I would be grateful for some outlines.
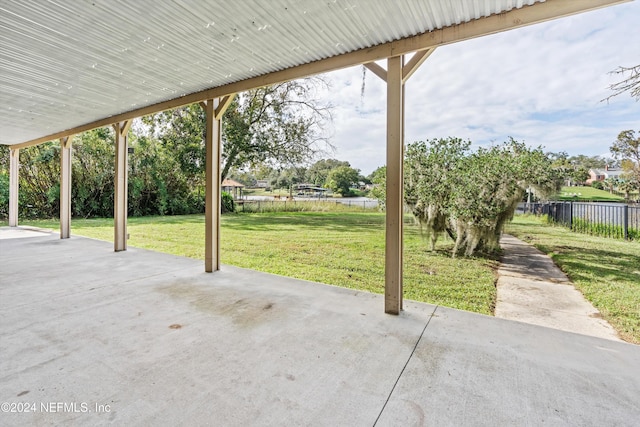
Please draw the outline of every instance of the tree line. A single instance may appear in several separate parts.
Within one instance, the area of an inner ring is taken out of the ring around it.
[[[189,106],[145,118],[135,123],[130,133],[129,174],[129,214],[133,216],[201,213],[204,209],[204,149],[202,133],[204,117],[197,106]],[[384,168],[379,168],[366,178],[348,162],[334,159],[322,159],[307,166],[285,161],[287,156],[254,158],[245,153],[226,161],[222,174],[249,186],[259,180],[267,181],[271,188],[292,189],[296,184],[305,183],[328,188],[344,196],[354,195],[353,187],[360,183],[377,183],[369,195],[384,201]],[[73,158],[72,215],[76,217],[108,217],[113,215],[114,167],[114,135],[110,128],[100,128],[75,136]],[[540,171],[565,184],[582,183],[588,176],[589,169],[603,169],[607,166],[624,168],[626,179],[593,184],[628,192],[637,190],[640,179],[640,137],[633,131],[622,131],[610,149],[617,159],[581,155],[569,156],[565,153],[545,153],[550,170]],[[24,217],[57,217],[59,208],[59,142],[50,142],[20,151],[20,215]],[[506,151],[496,152],[497,148],[469,155],[470,143],[450,138],[411,144],[407,147],[407,202],[418,207],[414,198],[417,169],[424,179],[429,164],[440,164],[432,170],[439,170],[453,160],[464,160],[464,168],[455,170],[465,178],[474,168],[470,161],[487,162],[485,166],[501,173],[504,164],[490,163],[490,155],[504,163],[507,159],[516,160]],[[9,147],[0,145],[0,216],[7,217],[9,191]],[[459,179],[450,186],[437,179],[429,189],[431,199],[441,197],[440,188],[462,192]],[[226,135],[232,132],[239,133],[237,127],[225,126],[224,150],[238,150],[237,146],[228,142]],[[295,157],[296,163],[317,153],[311,149],[305,156],[300,150]],[[428,226],[433,220],[426,212],[422,214]],[[432,235],[436,237],[443,227],[438,225]],[[236,115],[240,114],[237,107],[231,110]],[[420,170],[418,160],[426,162]],[[513,152],[515,141],[508,142]],[[254,149],[263,150],[264,146],[257,145]],[[252,150],[245,144],[243,150]],[[541,148],[535,154],[540,156]]]
[[[237,94],[223,117],[222,179],[238,171],[261,166],[282,170],[302,163],[331,149],[325,130],[331,120],[331,106],[320,102],[316,94],[317,89],[326,83],[322,78],[314,77],[264,87]],[[129,135],[129,214],[134,216],[151,215],[170,215],[202,212],[204,208],[205,159],[204,135],[206,120],[204,110],[197,104],[158,113],[135,120]],[[114,165],[114,132],[109,128],[100,128],[77,135],[73,139],[72,182],[72,215],[78,217],[108,217],[113,215]],[[56,217],[59,210],[59,177],[60,149],[57,140],[20,150],[19,197],[19,215],[26,217]],[[8,216],[9,180],[9,147],[0,144],[0,217]]]
[[[191,214],[204,212],[204,161],[198,158],[199,144],[190,155],[183,147],[179,150],[172,144],[165,144],[161,139],[152,137],[147,133],[135,129],[129,133],[128,206],[129,215],[135,216]],[[72,217],[113,217],[115,166],[114,132],[108,128],[100,128],[77,135],[73,141],[72,182]],[[60,146],[58,142],[50,142],[20,150],[19,195],[19,216],[29,218],[50,218],[59,216],[60,185]],[[250,187],[258,180],[265,180],[272,189],[284,188],[288,191],[300,183],[309,183],[321,187],[326,187],[345,196],[353,195],[353,187],[360,182],[371,182],[347,162],[334,159],[322,159],[308,166],[273,167],[263,162],[254,167],[243,169],[231,167],[225,172],[228,176]],[[0,146],[0,217],[8,217],[9,183],[9,146]],[[231,201],[224,206],[233,206]]]

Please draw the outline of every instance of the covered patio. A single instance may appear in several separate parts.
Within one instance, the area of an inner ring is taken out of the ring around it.
[[[0,424],[5,425],[436,425],[635,425],[640,417],[640,347],[404,300],[402,286],[403,126],[404,83],[438,46],[620,3],[616,0],[372,1],[168,2],[78,2],[73,5],[15,1],[3,3],[0,34],[3,38],[0,95],[6,118],[0,122],[0,143],[11,145],[9,228],[0,229]],[[387,202],[384,295],[377,295],[219,265],[221,116],[234,94],[245,89],[362,64],[387,82]],[[207,173],[205,269],[200,261],[127,247],[127,137],[133,118],[196,102],[207,112]],[[71,168],[73,135],[100,126],[112,126],[116,136],[116,184],[113,244],[71,235]],[[61,213],[59,234],[18,227],[19,150],[51,140],[61,141]]]
[[[144,0],[127,3],[78,3],[68,8],[56,3],[29,3],[13,0],[4,5],[0,31],[3,41],[0,104],[4,106],[4,120],[0,122],[0,143],[10,145],[10,169],[9,226],[18,226],[19,149],[49,141],[60,140],[60,238],[67,239],[71,234],[72,135],[103,126],[113,127],[115,140],[114,251],[127,250],[128,134],[134,118],[185,105],[198,103],[206,113],[207,123],[203,137],[206,150],[205,239],[205,272],[220,270],[221,119],[236,92],[362,64],[387,83],[386,192],[385,313],[398,314],[403,308],[402,274],[404,118],[404,84],[437,47],[620,3],[626,0],[520,0],[371,2],[359,0],[319,3],[313,0],[233,3],[213,1],[192,4]]]

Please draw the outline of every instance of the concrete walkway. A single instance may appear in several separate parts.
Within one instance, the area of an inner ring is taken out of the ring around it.
[[[534,247],[510,235],[504,234],[500,243],[504,251],[502,263],[498,271],[496,313],[496,317],[528,323],[575,333],[619,341],[618,335],[608,322],[601,318],[599,311],[574,287],[567,277],[554,263],[550,258]]]
[[[383,314],[384,296],[257,272],[225,265],[220,272],[204,274],[202,261],[133,248],[114,254],[112,243],[76,237],[62,240],[54,233],[5,239],[0,227],[0,385],[0,426],[178,426],[477,426],[598,425],[637,426],[640,415],[640,346],[582,335],[407,300],[399,317]]]

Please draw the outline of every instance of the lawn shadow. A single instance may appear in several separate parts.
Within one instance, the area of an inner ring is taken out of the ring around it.
[[[586,281],[590,280],[594,277],[606,278],[608,280],[634,282],[638,284],[638,288],[640,291],[640,257],[604,249],[596,249],[580,248],[568,245],[550,247],[546,249],[545,253],[551,253],[552,258],[560,263],[562,268],[569,276],[573,280],[582,280]],[[576,260],[567,259],[562,255],[572,253],[571,258]]]
[[[293,213],[257,213],[228,215],[223,217],[225,227],[233,230],[244,231],[288,231],[292,232],[307,229],[315,231],[327,230],[343,232],[353,232],[359,229],[377,229],[384,230],[384,215],[379,213],[304,213],[297,212]]]

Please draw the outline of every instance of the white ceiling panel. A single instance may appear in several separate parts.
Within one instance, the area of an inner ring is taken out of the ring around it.
[[[200,0],[0,0],[0,144],[15,144],[52,134],[153,104],[216,87],[473,20],[540,2],[536,0],[245,0],[232,1]]]

